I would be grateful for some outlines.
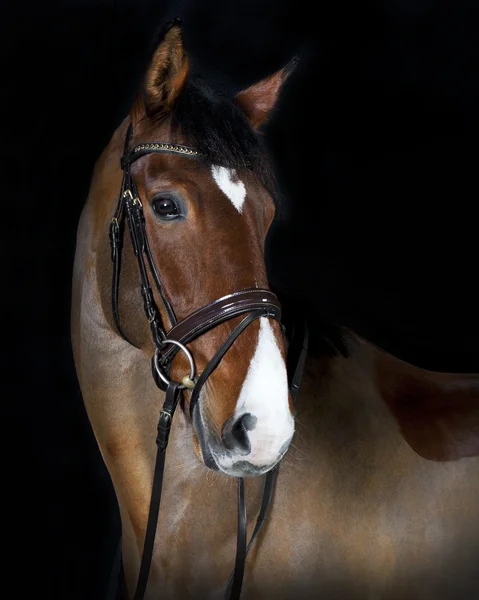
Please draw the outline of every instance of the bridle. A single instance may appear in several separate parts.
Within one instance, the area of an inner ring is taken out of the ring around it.
[[[119,282],[121,266],[121,254],[125,220],[129,230],[132,245],[138,264],[145,315],[150,325],[155,350],[152,359],[152,372],[156,385],[167,394],[159,416],[156,441],[157,449],[151,498],[142,557],[136,589],[133,600],[143,600],[149,575],[160,505],[166,452],[172,420],[182,389],[191,389],[190,412],[192,416],[204,384],[238,336],[254,321],[262,316],[281,321],[281,306],[275,294],[265,289],[243,289],[218,299],[200,308],[179,322],[163,290],[147,237],[143,208],[136,185],[131,173],[131,165],[146,154],[167,153],[201,160],[201,155],[193,149],[182,145],[157,142],[140,144],[128,149],[134,132],[130,123],[127,131],[121,165],[123,176],[118,204],[110,224],[109,234],[113,267],[112,286],[112,309],[115,326],[122,337],[131,345],[135,346],[122,329],[119,312]],[[255,528],[248,544],[244,478],[238,478],[238,525],[235,567],[228,584],[225,596],[226,600],[236,600],[240,597],[245,566],[246,557],[265,520],[275,483],[277,467],[266,474],[262,501]],[[186,345],[204,333],[224,322],[240,315],[245,315],[219,348],[200,375],[196,377],[194,359]],[[180,350],[187,356],[191,372],[179,382],[171,380],[169,376],[173,359]],[[307,331],[299,352],[290,388],[293,399],[301,380],[307,349]],[[156,304],[151,285],[150,273],[159,297],[171,324],[170,330],[166,331]]]

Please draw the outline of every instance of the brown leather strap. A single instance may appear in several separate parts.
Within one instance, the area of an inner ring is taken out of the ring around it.
[[[186,344],[190,342],[200,335],[221,323],[244,313],[264,309],[265,315],[280,321],[281,315],[281,306],[275,294],[265,289],[251,288],[232,293],[204,306],[191,314],[167,332],[166,338]],[[167,346],[162,354],[162,362],[168,362],[178,350],[173,346]]]

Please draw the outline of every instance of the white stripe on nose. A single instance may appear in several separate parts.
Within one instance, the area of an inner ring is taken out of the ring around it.
[[[294,431],[294,421],[289,408],[287,375],[285,363],[279,348],[270,323],[266,317],[261,317],[260,326],[257,346],[240,393],[235,411],[235,419],[239,419],[243,415],[248,413],[257,419],[254,428],[248,434],[251,451],[249,455],[240,458],[256,466],[272,464],[278,459],[285,444],[292,438]]]

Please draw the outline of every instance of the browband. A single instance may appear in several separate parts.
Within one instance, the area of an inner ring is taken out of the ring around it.
[[[195,158],[200,158],[202,155],[197,151],[190,147],[178,144],[172,144],[160,142],[154,142],[152,143],[145,143],[137,145],[123,155],[121,162],[121,168],[123,169],[145,155],[153,153],[163,153],[178,154]]]

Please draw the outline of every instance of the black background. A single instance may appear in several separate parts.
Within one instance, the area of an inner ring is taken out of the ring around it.
[[[302,57],[266,133],[287,201],[285,219],[274,226],[267,246],[272,285],[281,292],[305,296],[319,336],[325,323],[349,326],[392,353],[419,366],[446,371],[478,371],[479,326],[477,280],[478,240],[477,234],[479,101],[479,5],[476,0],[407,0],[311,2],[304,0],[224,0],[188,2],[72,0],[46,3],[4,2],[0,11],[2,124],[1,128],[2,284],[2,377],[7,448],[3,456],[6,497],[13,501],[4,522],[14,528],[10,553],[21,575],[10,579],[23,592],[30,583],[42,598],[102,599],[119,528],[112,493],[84,411],[75,376],[69,340],[70,283],[77,222],[88,188],[94,162],[128,109],[149,56],[150,40],[166,19],[179,15],[184,18],[184,37],[194,70],[231,95],[283,65],[293,54]]]

